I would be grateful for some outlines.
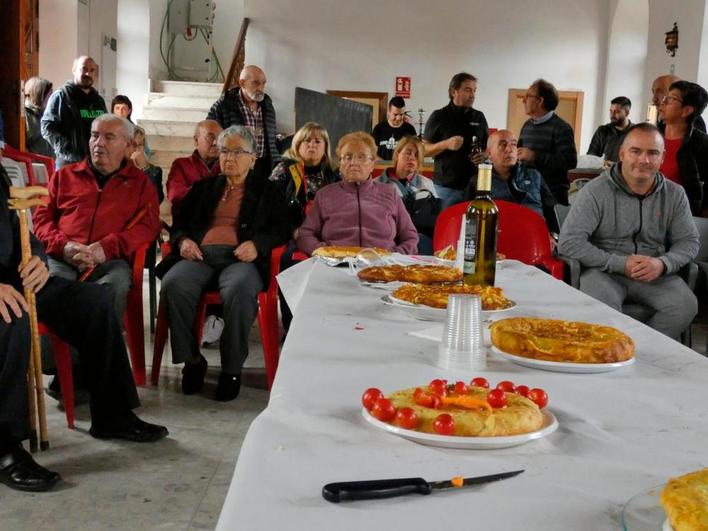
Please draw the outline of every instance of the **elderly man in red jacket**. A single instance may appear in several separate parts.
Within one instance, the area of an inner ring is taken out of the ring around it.
[[[172,205],[173,218],[175,217],[182,201],[193,184],[201,179],[210,175],[216,175],[220,173],[219,160],[219,151],[217,145],[217,139],[222,130],[221,125],[214,120],[208,119],[198,123],[195,130],[194,139],[195,151],[188,157],[182,157],[174,160],[170,169],[166,186],[168,198]]]
[[[157,192],[145,173],[125,161],[125,153],[132,140],[132,125],[125,119],[108,113],[95,119],[92,123],[88,159],[58,169],[48,182],[49,202],[47,206],[38,208],[34,215],[35,235],[44,244],[49,260],[49,267],[51,275],[74,280],[86,272],[87,280],[103,284],[111,290],[117,317],[121,320],[125,310],[127,294],[131,283],[131,257],[140,245],[154,240],[160,229]]]

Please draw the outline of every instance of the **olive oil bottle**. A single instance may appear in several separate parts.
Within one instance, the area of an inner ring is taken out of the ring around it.
[[[464,284],[477,284],[493,286],[495,281],[497,239],[498,209],[491,198],[492,164],[480,164],[478,168],[477,189],[475,197],[469,204],[466,215],[465,245],[464,258]]]

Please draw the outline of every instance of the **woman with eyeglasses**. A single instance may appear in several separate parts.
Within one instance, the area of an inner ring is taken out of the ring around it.
[[[203,292],[208,289],[218,289],[223,303],[224,327],[220,341],[221,369],[216,396],[219,401],[234,400],[240,392],[242,366],[248,354],[248,335],[258,311],[257,293],[268,286],[270,251],[289,239],[289,227],[286,208],[282,196],[273,183],[256,177],[252,171],[256,161],[255,140],[249,128],[231,125],[218,136],[220,175],[195,182],[185,198],[174,222],[171,237],[172,253],[158,269],[160,273],[168,269],[162,281],[161,300],[167,310],[174,363],[185,363],[182,373],[182,392],[188,395],[201,391],[208,364],[200,352],[194,332],[194,323],[199,302]]]
[[[694,127],[694,122],[704,111],[708,102],[708,93],[698,84],[686,81],[677,81],[670,85],[668,94],[663,98],[659,107],[659,128],[664,136],[665,148],[664,158],[660,170],[665,177],[683,186],[685,190],[694,215],[708,215],[708,200],[706,187],[708,187],[708,135]]]
[[[297,240],[298,248],[308,254],[325,245],[375,247],[406,254],[417,252],[418,233],[397,191],[389,185],[371,179],[377,149],[374,140],[369,134],[360,131],[345,135],[339,140],[336,151],[340,164],[341,181],[324,187],[318,192],[301,228]]]

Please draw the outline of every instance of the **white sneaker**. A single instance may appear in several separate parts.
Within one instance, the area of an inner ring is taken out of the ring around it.
[[[206,318],[202,334],[202,344],[205,345],[217,342],[220,338],[224,327],[224,320],[214,315],[210,315]]]

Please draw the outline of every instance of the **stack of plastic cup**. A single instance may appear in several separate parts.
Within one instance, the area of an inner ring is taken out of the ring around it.
[[[482,327],[481,299],[475,295],[451,294],[448,299],[446,321],[443,330],[442,342],[438,351],[438,366],[450,370],[478,370],[486,368],[486,350],[484,345]]]

